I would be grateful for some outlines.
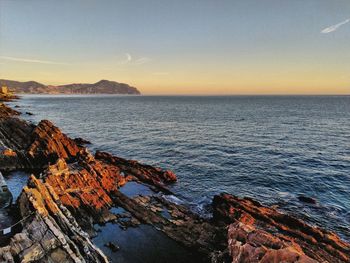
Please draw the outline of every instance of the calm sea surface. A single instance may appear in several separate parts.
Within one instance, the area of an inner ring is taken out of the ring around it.
[[[49,119],[72,137],[82,137],[92,141],[91,150],[104,150],[125,158],[138,160],[145,163],[156,165],[175,171],[179,179],[172,189],[184,201],[200,212],[205,213],[212,196],[223,191],[236,195],[253,197],[267,205],[275,205],[315,225],[321,226],[337,232],[344,238],[350,239],[350,97],[316,96],[268,96],[254,97],[250,96],[218,97],[112,96],[25,96],[20,100],[11,104],[21,106],[20,110],[32,112],[34,116],[24,115],[25,118],[36,123],[42,119]],[[302,195],[317,199],[317,205],[302,203],[297,198]]]

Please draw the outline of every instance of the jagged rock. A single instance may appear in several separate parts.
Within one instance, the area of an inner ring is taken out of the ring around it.
[[[230,224],[228,228],[228,245],[229,253],[232,258],[232,262],[257,262],[261,263],[266,262],[281,262],[290,263],[294,262],[305,263],[316,263],[318,262],[305,255],[301,247],[292,241],[283,240],[265,231],[256,228],[250,225],[246,225],[240,222],[235,222],[237,223]]]
[[[74,218],[64,206],[58,202],[58,198],[53,189],[47,184],[31,176],[29,186],[26,186],[19,199],[19,207],[22,217],[26,219],[23,223],[23,230],[12,238],[8,246],[0,248],[0,258],[1,262],[34,262],[57,262],[58,259],[62,262],[108,262],[106,256],[96,247],[91,242],[87,233],[82,230]]]
[[[4,118],[7,117],[20,115],[20,112],[17,111],[7,106],[3,103],[0,103],[0,118]]]
[[[61,131],[48,120],[42,120],[35,128],[31,134],[32,142],[28,150],[28,155],[32,158],[36,165],[41,166],[45,165],[49,162],[54,163],[58,158],[69,159],[74,158],[80,150],[74,141],[61,132]]]
[[[141,181],[155,186],[160,190],[168,194],[172,193],[163,183],[171,183],[176,182],[177,178],[175,174],[169,170],[165,171],[159,168],[156,168],[152,166],[148,165],[141,164],[136,161],[132,160],[127,160],[119,157],[113,156],[109,153],[97,151],[94,157],[98,160],[102,160],[113,165],[118,167],[125,175],[129,176],[133,176]]]
[[[36,127],[26,122],[15,117],[6,115],[5,117],[0,118],[0,148],[3,147],[2,152],[0,155],[0,162],[1,170],[8,170],[25,169],[42,168],[51,162],[55,162],[59,158],[63,158],[69,160],[75,157],[80,150],[79,148],[73,140],[69,138],[50,122],[45,120],[40,122]],[[10,155],[7,149],[11,149],[11,153]]]
[[[22,169],[31,167],[30,161],[28,159],[26,155],[26,149],[30,143],[30,135],[34,127],[26,122],[17,118],[18,112],[11,109],[4,104],[0,104],[0,170],[5,171],[11,170]]]
[[[250,226],[243,229],[262,229],[267,232],[256,231],[261,235],[262,232],[265,239],[274,240],[278,243],[275,238],[297,244],[303,250],[299,252],[305,254],[312,259],[321,262],[350,262],[350,244],[343,241],[335,234],[316,227],[309,226],[305,222],[271,208],[263,206],[260,203],[249,198],[242,199],[228,194],[222,194],[214,197],[213,202],[213,220],[219,224],[229,225],[238,222]],[[296,244],[291,247],[277,252],[269,252],[267,258],[271,259],[272,255],[278,257],[287,253],[289,255],[288,251],[296,249]],[[236,225],[231,226],[231,233],[235,232],[240,233],[241,227]],[[285,261],[288,262],[298,262],[296,261]],[[265,263],[270,261],[261,261]]]

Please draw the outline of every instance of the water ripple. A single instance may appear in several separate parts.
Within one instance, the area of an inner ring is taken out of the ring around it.
[[[84,137],[92,141],[91,149],[108,151],[126,158],[134,159],[172,169],[178,174],[179,182],[173,186],[173,190],[190,203],[198,205],[198,210],[204,210],[213,195],[223,191],[237,195],[253,197],[268,205],[277,205],[283,210],[296,215],[312,224],[321,226],[337,232],[344,238],[350,240],[349,222],[350,216],[350,97],[206,97],[181,97],[69,96],[26,96],[21,100],[12,104],[20,104],[21,110],[33,112],[33,116],[24,116],[37,123],[40,119],[50,119],[72,137]],[[298,199],[299,194],[317,199],[317,205],[302,204]]]

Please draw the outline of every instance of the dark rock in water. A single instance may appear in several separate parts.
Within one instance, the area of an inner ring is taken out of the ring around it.
[[[91,144],[91,142],[85,139],[79,137],[74,139],[75,143],[78,143],[76,144],[83,146],[81,145]]]
[[[16,108],[20,108],[20,106],[18,105],[13,106]]]
[[[305,196],[298,196],[298,200],[302,202],[311,204],[315,204],[318,202],[313,198]]]
[[[116,252],[120,250],[120,247],[116,244],[112,242],[109,242],[104,245],[109,248],[114,252]]]
[[[30,112],[26,112],[27,115],[32,115],[34,114]]]

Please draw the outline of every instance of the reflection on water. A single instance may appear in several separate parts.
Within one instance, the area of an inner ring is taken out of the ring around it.
[[[17,171],[19,172],[3,173],[4,178],[6,181],[9,190],[12,194],[13,198],[13,203],[15,203],[22,190],[28,179],[29,174],[25,172]],[[18,221],[18,215],[16,215],[16,209],[12,209],[15,207],[7,207],[9,208],[0,209],[0,229],[4,229],[7,228]],[[0,246],[8,243],[10,238],[14,233],[14,232],[19,230],[19,224],[17,227],[12,229],[12,232],[4,236],[0,236]]]
[[[120,188],[120,192],[121,192],[127,196],[130,197],[134,197],[138,195],[145,195],[143,196],[154,194],[154,192],[146,185],[140,183],[134,182],[130,182]]]
[[[5,172],[4,177],[7,183],[8,187],[11,192],[13,196],[13,202],[17,202],[16,201],[21,192],[23,188],[26,184],[28,180],[30,174],[26,172],[20,171],[14,171],[16,172],[6,173]]]
[[[95,225],[95,229],[98,231],[98,235],[92,241],[110,258],[112,262],[125,263],[179,263],[196,262],[192,254],[179,245],[174,241],[170,239],[161,232],[157,230],[153,227],[148,225],[140,225],[137,227],[130,227],[125,230],[121,229],[118,224],[108,223],[103,226]],[[108,242],[112,242],[119,246],[120,250],[116,252],[105,246]],[[121,208],[111,210],[115,213],[117,212],[122,213],[126,211]]]

